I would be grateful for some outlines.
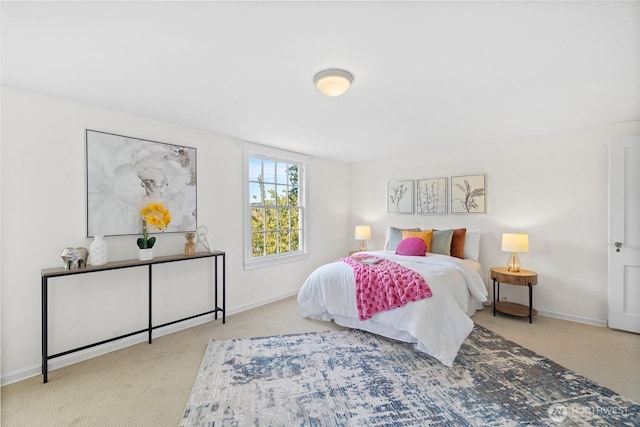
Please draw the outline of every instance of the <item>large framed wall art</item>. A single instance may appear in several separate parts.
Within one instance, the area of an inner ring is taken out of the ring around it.
[[[407,180],[405,181],[392,181],[388,182],[387,191],[387,212],[390,213],[413,214],[414,186],[414,180]]]
[[[139,211],[150,202],[160,203],[171,212],[171,220],[166,232],[180,232],[195,231],[197,227],[197,172],[196,149],[189,147],[146,140],[86,129],[86,142],[87,236],[131,235],[140,233],[142,219]]]
[[[451,213],[485,213],[485,174],[479,174],[477,175],[471,175],[451,177]]]

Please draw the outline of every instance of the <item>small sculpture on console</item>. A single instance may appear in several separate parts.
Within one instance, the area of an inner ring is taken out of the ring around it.
[[[199,226],[196,232],[197,236],[197,246],[201,245],[202,244],[208,252],[212,252],[212,248],[208,237],[208,230],[206,226]]]
[[[81,247],[76,248],[68,247],[62,251],[61,256],[64,263],[64,268],[68,270],[74,270],[80,268],[86,267],[87,263],[88,253],[89,255],[87,248]]]
[[[195,233],[191,232],[185,233],[185,237],[187,241],[185,244],[184,255],[187,256],[191,256],[195,255],[196,249],[196,244],[193,240],[195,237]]]

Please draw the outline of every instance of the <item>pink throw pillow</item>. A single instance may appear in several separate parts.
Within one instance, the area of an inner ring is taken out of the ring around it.
[[[410,237],[402,240],[398,245],[396,249],[396,254],[400,255],[411,256],[425,256],[427,249],[425,242],[422,238],[414,237]]]

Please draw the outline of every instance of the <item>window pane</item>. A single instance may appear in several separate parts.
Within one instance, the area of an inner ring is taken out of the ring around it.
[[[288,194],[288,186],[284,185],[277,185],[276,188],[278,196],[278,201],[277,199],[278,206],[285,206],[289,205]]]
[[[277,178],[276,182],[280,184],[287,184],[287,179],[288,173],[287,171],[289,166],[287,163],[279,162],[277,164]]]
[[[264,209],[255,209],[255,208],[251,210],[252,219],[251,217],[252,232],[265,231],[265,214]]]
[[[265,229],[269,231],[276,231],[278,228],[277,212],[276,209],[265,209]]]
[[[290,249],[292,252],[299,251],[300,249],[300,230],[295,229],[297,230],[292,230],[290,234],[291,236],[291,242]]]
[[[290,246],[289,237],[290,233],[286,231],[284,231],[279,233],[279,251],[282,253],[286,252],[290,252],[290,249],[289,244]]]
[[[291,193],[296,196],[296,201],[294,204],[298,205],[297,199],[298,193],[298,189],[300,178],[299,174],[301,169],[296,165],[290,165],[288,170],[289,178],[289,184],[291,187]]]
[[[262,176],[262,161],[260,158],[250,157],[249,160],[249,180],[252,181],[257,181],[260,179],[258,178]]]
[[[283,209],[279,209],[278,214],[279,224],[279,228],[282,230],[291,228],[290,219],[290,209],[284,208]]]
[[[297,189],[295,189],[291,188],[289,192],[288,199],[289,197],[289,205],[292,206],[298,206],[299,204],[299,200],[297,192]]]
[[[291,209],[290,212],[290,218],[291,224],[290,228],[294,229],[298,229],[301,227],[300,220],[301,210],[299,209]]]
[[[264,234],[262,233],[253,233],[252,236],[252,257],[259,257],[264,256],[264,246],[265,248]]]
[[[264,182],[267,183],[274,183],[276,182],[275,177],[275,161],[265,159],[263,162],[263,174]]]
[[[276,206],[276,189],[274,184],[265,184],[264,187],[264,205],[267,206]]]
[[[299,193],[299,169],[298,165],[290,165],[288,171],[288,175],[290,187],[290,195],[291,205],[299,205],[298,199]]]
[[[249,185],[249,204],[253,204],[262,205],[265,203],[262,199],[261,192],[261,184],[257,182],[250,182]]]
[[[270,255],[277,254],[277,233],[275,232],[266,232],[265,235],[266,255]]]

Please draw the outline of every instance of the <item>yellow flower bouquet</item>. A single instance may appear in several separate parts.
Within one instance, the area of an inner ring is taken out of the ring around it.
[[[142,237],[138,238],[137,244],[140,249],[151,249],[155,243],[156,239],[155,237],[148,237],[148,226],[160,231],[164,231],[171,221],[171,216],[169,210],[164,208],[163,203],[148,203],[146,207],[142,208],[140,212],[142,216]]]

